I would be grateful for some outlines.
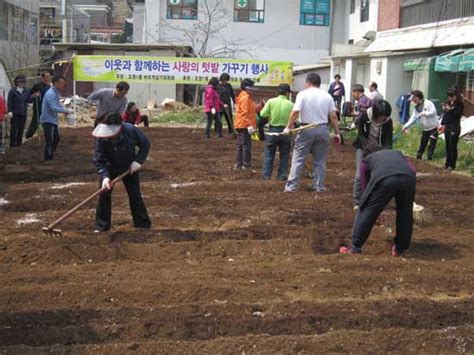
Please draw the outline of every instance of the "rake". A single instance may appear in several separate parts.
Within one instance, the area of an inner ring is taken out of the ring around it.
[[[62,237],[62,230],[55,228],[57,225],[65,220],[73,214],[83,206],[96,197],[107,191],[105,187],[98,190],[84,200],[52,223],[48,226],[42,228],[43,233],[47,236],[54,237]],[[130,173],[130,170],[128,170],[117,177],[111,182],[112,186],[113,186],[120,181]]]
[[[416,221],[425,222],[430,222],[432,219],[432,217],[430,213],[426,212],[424,207],[420,205],[419,205],[414,202],[413,205],[413,217]]]
[[[314,128],[320,126],[317,124],[310,124],[303,126],[290,130],[290,132],[289,133],[279,132],[265,132],[266,135],[275,136],[289,135],[294,134],[299,132],[310,128]]]

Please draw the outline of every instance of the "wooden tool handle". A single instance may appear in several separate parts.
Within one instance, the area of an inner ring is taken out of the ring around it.
[[[101,188],[88,197],[80,203],[66,213],[48,226],[47,228],[48,230],[52,230],[55,226],[63,221],[73,214],[79,209],[93,199],[108,190],[105,188]],[[117,177],[111,182],[112,186],[123,179],[125,177],[130,173],[130,172],[129,168],[128,170]]]

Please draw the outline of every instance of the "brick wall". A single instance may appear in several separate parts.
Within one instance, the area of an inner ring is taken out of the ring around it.
[[[388,30],[395,29],[400,27],[400,0],[379,0],[378,12],[378,31],[383,31]]]

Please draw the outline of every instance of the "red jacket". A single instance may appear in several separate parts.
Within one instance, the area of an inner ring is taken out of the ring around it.
[[[3,98],[3,97],[0,96],[0,123],[3,122],[4,118],[7,113],[7,110],[5,102]]]
[[[135,125],[139,125],[142,121],[141,114],[139,110],[137,109],[135,112],[127,111],[123,114],[122,119],[123,122],[127,122]]]

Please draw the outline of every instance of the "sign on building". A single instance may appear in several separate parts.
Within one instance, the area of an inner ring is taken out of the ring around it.
[[[93,56],[74,56],[73,60],[74,66],[74,80],[89,82],[115,82],[123,80],[130,82],[151,83],[200,84],[207,84],[211,77],[218,77],[225,72],[231,76],[231,83],[238,84],[243,78],[249,78],[255,81],[256,85],[267,86],[277,86],[282,83],[293,83],[293,63],[286,62],[242,60],[205,58],[180,58],[124,56]]]

